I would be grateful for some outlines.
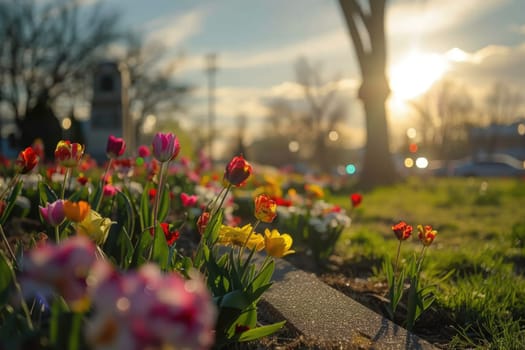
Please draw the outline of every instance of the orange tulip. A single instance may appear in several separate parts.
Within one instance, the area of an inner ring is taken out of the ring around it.
[[[418,225],[418,236],[423,245],[428,246],[433,242],[437,234],[437,230],[433,230],[432,226],[428,225],[422,226],[424,225]]]
[[[275,201],[265,194],[261,194],[256,197],[254,201],[255,205],[255,217],[259,220],[263,222],[270,223],[275,219],[276,215],[277,205]]]
[[[64,211],[66,218],[75,222],[82,222],[88,215],[90,210],[90,206],[88,202],[84,201],[73,202],[65,199],[64,204]]]

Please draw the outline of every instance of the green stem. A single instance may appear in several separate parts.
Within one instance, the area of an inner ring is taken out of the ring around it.
[[[101,179],[101,189],[103,193],[103,189],[106,183],[107,177],[112,163],[112,159],[110,158],[106,166],[105,170]],[[102,200],[103,194],[101,194],[98,199],[95,207],[95,211],[99,212],[98,211]]]
[[[16,275],[13,268],[9,268],[12,280],[15,287],[20,297],[20,301],[21,307],[24,313],[25,318],[29,329],[32,331],[34,330],[33,321],[32,323],[31,315],[23,294],[22,289],[16,277]],[[4,253],[0,251],[0,255]],[[12,263],[16,264],[16,260]],[[3,234],[3,229],[2,232]]]
[[[70,173],[71,168],[66,168],[66,170],[63,181],[61,193],[61,199],[65,199],[65,192],[67,185],[67,179]]]
[[[154,203],[152,217],[153,215],[153,226],[154,234],[152,244],[150,250],[149,257],[150,261],[153,256],[156,239],[156,229],[158,222],[158,210],[160,199],[162,195],[164,184],[164,175],[168,162],[163,162],[160,169],[159,174],[158,186],[156,194]]]
[[[2,200],[7,193],[12,187],[18,181],[20,174],[17,173],[10,181],[6,186],[6,187],[2,192],[0,195],[0,200]]]
[[[253,233],[254,233],[257,226],[259,225],[260,221],[258,218],[256,222],[250,232],[247,238],[244,243],[239,250],[239,255],[238,257],[240,263],[243,251],[243,250],[246,246]]]
[[[402,242],[401,240],[400,240],[398,245],[396,257],[395,263],[394,276],[394,282],[396,277],[398,273],[398,263],[400,254],[400,250]]]
[[[68,349],[73,350],[78,350],[80,347],[80,339],[82,320],[83,314],[78,312],[75,312],[72,317],[72,322],[68,345]]]
[[[426,246],[424,245],[421,252],[418,262],[417,267],[416,274],[418,277],[421,270],[422,264],[424,257],[425,252],[426,250]]]
[[[60,240],[60,234],[59,225],[58,225],[54,227],[55,238],[55,242],[58,244]]]
[[[12,259],[14,264],[16,264],[17,263],[16,256],[13,251],[6,236],[2,225],[0,225],[0,233],[2,237],[2,239]]]
[[[228,183],[227,187],[223,188],[219,194],[216,198],[217,199],[218,199],[224,191],[224,195],[222,197],[219,205],[213,213],[209,215],[215,215],[216,212],[221,209],[223,205],[226,198],[228,194],[231,189],[232,185]]]
[[[221,191],[219,192],[217,196],[213,196],[215,197],[206,205],[206,210],[209,211],[210,211],[210,215],[212,214],[210,209],[213,209],[214,204],[216,203],[218,199],[226,189],[226,187],[222,187]]]

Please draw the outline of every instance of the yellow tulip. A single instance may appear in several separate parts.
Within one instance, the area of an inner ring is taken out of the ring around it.
[[[85,235],[89,237],[96,243],[99,245],[103,244],[106,240],[109,233],[110,228],[113,223],[109,218],[104,218],[97,212],[91,209],[88,214],[83,221],[80,222],[75,225],[78,234]]]
[[[255,249],[260,252],[264,247],[264,239],[262,235],[254,232],[252,234],[253,228],[251,224],[248,224],[242,227],[233,227],[225,225],[222,225],[219,232],[219,236],[218,243],[225,245],[233,245],[241,247],[245,246],[250,249]]]
[[[290,249],[292,245],[293,241],[292,237],[288,234],[280,234],[276,229],[272,230],[266,229],[264,238],[265,244],[266,253],[271,256],[280,258],[290,254],[295,253],[295,251]]]

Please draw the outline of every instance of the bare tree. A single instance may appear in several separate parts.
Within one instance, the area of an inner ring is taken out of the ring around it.
[[[506,83],[500,82],[495,82],[485,99],[485,103],[489,126],[495,127],[513,122],[517,117],[520,109],[523,104],[523,97],[518,90],[514,89]],[[498,135],[493,129],[489,129],[490,134],[488,136],[487,144],[486,146],[489,153],[493,152],[496,148],[499,140]]]
[[[320,64],[314,65],[305,58],[299,58],[294,65],[298,87],[302,90],[302,97],[293,101],[283,97],[272,100],[268,105],[270,134],[279,136],[285,141],[295,143],[298,149],[293,151],[290,159],[302,158],[317,170],[324,172],[330,172],[330,167],[334,164],[328,136],[331,131],[336,131],[346,116],[348,101],[343,101],[340,97],[340,78],[330,80],[324,79]]]
[[[411,105],[418,113],[420,117],[418,132],[422,135],[421,148],[434,156],[444,160],[448,160],[464,155],[469,152],[468,143],[468,129],[472,123],[472,117],[474,110],[474,106],[472,98],[467,88],[459,82],[448,79],[444,79],[434,86],[422,96],[415,100],[411,101]]]
[[[156,42],[145,43],[138,35],[132,33],[127,36],[125,42],[126,51],[120,59],[125,63],[129,71],[130,79],[129,95],[130,109],[136,120],[136,133],[138,138],[144,120],[149,114],[157,115],[185,110],[183,100],[192,89],[189,85],[175,82],[175,74],[184,61],[181,55],[173,59],[167,59],[168,48]]]
[[[366,2],[368,6],[363,6],[364,1],[352,0],[339,0],[340,5],[353,43],[362,77],[362,82],[358,95],[359,99],[363,102],[366,118],[366,130],[367,140],[360,180],[362,186],[369,187],[391,183],[396,181],[398,177],[389,149],[389,136],[385,105],[386,100],[390,93],[390,89],[385,72],[387,57],[386,41],[384,24],[386,0],[371,0]]]
[[[492,87],[485,100],[489,124],[502,124],[514,122],[523,103],[523,97],[518,90],[513,88],[507,84],[502,82],[495,82]]]
[[[315,67],[305,58],[299,58],[295,65],[297,81],[302,87],[308,108],[303,118],[305,129],[310,135],[313,147],[312,154],[320,170],[329,171],[329,167],[331,158],[328,149],[328,137],[329,133],[337,128],[337,124],[344,120],[346,112],[346,104],[341,103],[342,101],[337,99],[339,90],[339,85],[340,79],[335,79],[330,82],[324,80],[322,76],[320,66]]]
[[[0,51],[0,101],[9,111],[20,130],[23,126],[24,118],[45,102],[49,107],[61,95],[86,77],[87,73],[100,52],[119,36],[117,29],[118,17],[115,12],[102,12],[101,5],[94,5],[88,8],[82,6],[79,0],[70,0],[43,2],[32,0],[8,0],[0,2],[0,39],[2,43]]]

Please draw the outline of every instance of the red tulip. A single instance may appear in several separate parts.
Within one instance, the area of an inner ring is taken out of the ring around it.
[[[246,181],[252,172],[252,167],[242,156],[237,156],[232,159],[226,167],[224,175],[224,179],[231,184],[235,186],[240,186],[244,185]]]
[[[107,153],[108,158],[116,158],[120,156],[124,153],[126,148],[126,144],[123,138],[119,138],[112,135],[111,134],[108,138],[106,150],[106,155]]]
[[[360,205],[362,201],[362,195],[358,193],[354,193],[350,195],[351,203],[352,203],[352,207],[354,207],[354,208]]]
[[[401,221],[395,225],[392,226],[392,229],[399,241],[408,239],[411,235],[413,228],[412,226],[403,221]]]
[[[15,163],[15,167],[16,171],[22,174],[25,174],[31,171],[38,163],[38,157],[36,153],[32,147],[28,147],[20,152],[17,158]]]

